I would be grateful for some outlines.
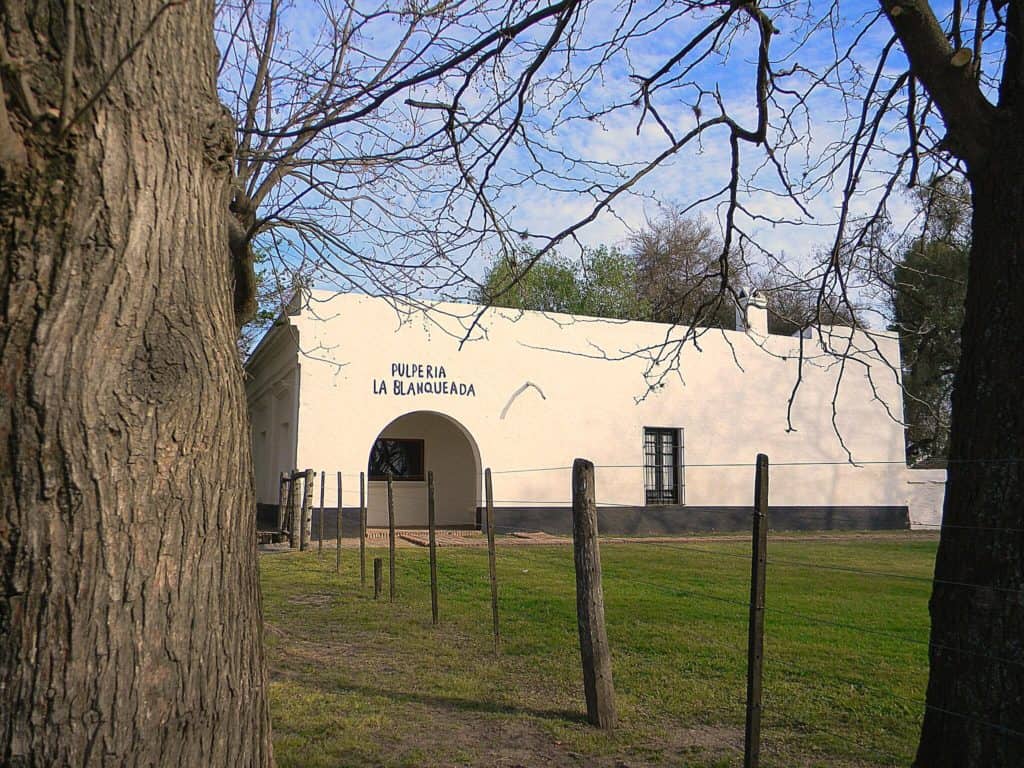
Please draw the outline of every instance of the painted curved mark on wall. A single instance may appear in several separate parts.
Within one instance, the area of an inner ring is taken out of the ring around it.
[[[543,400],[546,400],[546,396],[539,386],[532,382],[527,381],[517,389],[510,397],[500,414],[500,419],[504,420],[510,408],[517,398],[528,389],[531,388],[535,389]]]

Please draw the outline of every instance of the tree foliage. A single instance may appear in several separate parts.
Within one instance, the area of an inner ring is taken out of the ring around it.
[[[851,303],[831,293],[822,294],[820,286],[804,280],[793,280],[773,274],[766,274],[754,282],[768,299],[768,333],[783,335],[794,335],[816,326],[855,326],[861,323],[858,315]]]
[[[926,222],[922,233],[911,241],[894,267],[890,287],[895,330],[899,331],[903,372],[908,459],[915,462],[927,459],[945,459],[948,453],[952,395],[959,360],[971,237],[969,192],[964,184],[954,179],[942,179],[922,187],[917,202]]]
[[[270,261],[264,258],[255,261],[253,278],[254,302],[253,306],[240,326],[236,344],[240,358],[244,361],[267,330],[280,316],[290,296],[309,284],[301,275],[281,275],[271,268]]]
[[[742,269],[732,260],[722,258],[722,241],[712,225],[704,219],[688,217],[676,210],[670,210],[661,217],[647,222],[646,226],[632,236],[631,245],[637,271],[637,289],[650,309],[650,318],[658,322],[678,324],[691,322],[709,327],[730,328],[735,327],[735,304],[729,288],[741,284],[738,275]]]
[[[585,252],[580,259],[571,259],[554,254],[536,262],[527,270],[521,266],[532,261],[532,255],[525,251],[517,261],[501,259],[491,265],[476,296],[476,301],[494,306],[563,313],[596,317],[626,319],[649,319],[649,312],[637,293],[636,265],[629,255],[615,248],[602,246]]]
[[[763,291],[768,297],[768,333],[790,335],[817,325],[855,325],[854,311],[834,295],[820,296],[818,286],[797,280],[790,282],[771,274],[753,275],[730,262],[728,276],[722,280],[719,243],[709,222],[670,210],[632,235],[630,252],[607,246],[586,250],[579,260],[552,254],[534,262],[532,253],[525,249],[515,261],[501,259],[492,263],[474,300],[495,306],[671,324],[704,323],[706,327],[734,329],[736,325],[736,305],[729,286],[746,286]]]

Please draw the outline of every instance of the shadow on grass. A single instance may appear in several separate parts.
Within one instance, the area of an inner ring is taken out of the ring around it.
[[[377,686],[359,685],[340,683],[334,689],[358,694],[369,697],[386,697],[396,702],[421,704],[462,711],[504,715],[523,715],[543,719],[564,721],[583,724],[587,722],[585,715],[577,711],[558,709],[547,709],[462,698],[458,697],[408,691],[393,690]]]

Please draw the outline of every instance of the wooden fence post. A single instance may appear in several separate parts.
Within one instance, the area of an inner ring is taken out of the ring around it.
[[[308,495],[308,475],[302,472],[299,476],[302,483],[299,500],[299,505],[296,516],[298,521],[298,538],[300,551],[308,549],[308,543],[306,529],[306,499]]]
[[[500,651],[500,637],[498,603],[498,594],[496,568],[495,536],[494,525],[492,480],[490,468],[485,468],[485,484],[486,518],[489,573],[491,592],[492,618],[495,654]]]
[[[432,624],[436,626],[438,622],[438,592],[437,573],[435,495],[434,476],[432,471],[428,471],[428,519],[429,553],[431,592]]]
[[[288,519],[289,547],[294,548],[298,547],[300,542],[301,518],[301,514],[300,510],[302,503],[302,498],[299,483],[300,473],[296,470],[289,475],[289,488]]]
[[[340,573],[342,538],[343,506],[343,496],[342,471],[337,471],[337,505],[336,528],[336,573]]]
[[[318,548],[317,546],[318,555],[322,553],[323,548],[324,532],[325,500],[325,472],[323,469],[320,474],[320,502],[319,509],[320,511],[318,525]]]
[[[361,471],[359,475],[360,492],[359,531],[360,573],[360,579],[361,587],[365,587],[366,583],[366,571],[365,550],[367,519],[365,473]]]
[[[307,469],[304,474],[304,496],[302,506],[300,538],[300,550],[307,550],[310,546],[312,531],[312,510],[315,480],[315,473],[313,469]]]
[[[306,540],[306,496],[308,496],[306,486],[309,481],[309,477],[304,473],[300,473],[295,479],[297,486],[300,480],[302,484],[299,493],[299,507],[296,511],[295,517],[298,521],[299,547],[300,552],[310,545]]]
[[[574,461],[572,479],[572,505],[574,560],[576,581],[578,627],[588,722],[606,730],[614,729],[617,720],[610,651],[606,632],[598,534],[594,464],[587,460],[578,458]]]
[[[382,592],[383,572],[383,562],[381,557],[375,557],[373,562],[374,580],[374,599],[379,601]]]
[[[389,524],[389,601],[394,602],[396,590],[395,579],[396,564],[395,551],[396,543],[395,522],[395,518],[393,498],[393,477],[391,472],[387,472],[387,500]]]
[[[760,728],[762,704],[762,679],[766,566],[769,464],[767,455],[758,454],[756,464],[753,521],[749,621],[746,720],[744,754],[744,768],[759,768]]]
[[[279,479],[279,501],[277,515],[277,523],[276,528],[279,532],[284,530],[285,520],[287,491],[288,489],[286,473],[282,472]]]

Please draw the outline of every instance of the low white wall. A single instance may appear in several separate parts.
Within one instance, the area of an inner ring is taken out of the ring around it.
[[[921,530],[936,529],[941,525],[946,479],[946,469],[907,469],[908,506],[911,529]]]

